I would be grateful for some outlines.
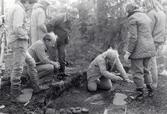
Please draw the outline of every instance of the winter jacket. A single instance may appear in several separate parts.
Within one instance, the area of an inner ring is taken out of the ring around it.
[[[33,7],[32,13],[31,16],[31,39],[32,43],[33,43],[38,40],[42,39],[44,37],[45,31],[44,31],[39,27],[42,25],[46,23],[46,13],[42,5],[38,3],[36,3]]]
[[[25,24],[26,24],[26,14],[25,9],[22,3],[18,1],[16,3],[10,12],[9,11],[8,18],[8,33],[9,31],[8,43],[11,43],[17,40],[18,39],[24,39],[28,40],[28,35]]]
[[[62,14],[62,16],[58,16],[50,21],[46,24],[47,31],[49,32],[53,31],[57,36],[58,34],[57,47],[54,48],[56,48],[55,51],[52,49],[50,50],[52,54],[51,57],[54,59],[57,54],[58,53],[58,57],[60,65],[60,70],[58,71],[63,72],[65,71],[65,47],[67,43],[68,45],[69,37],[70,26],[70,22],[69,20],[65,20],[65,18]],[[57,50],[58,52],[56,52]]]
[[[130,59],[139,59],[144,58],[151,57],[155,56],[155,47],[151,32],[151,28],[150,28],[152,20],[151,22],[151,20],[146,14],[138,10],[138,11],[136,10],[133,14],[128,17],[129,25],[128,24],[129,33],[130,33],[129,37],[128,52],[131,52]]]
[[[164,12],[160,10],[158,11],[157,11],[153,9],[151,10],[149,10],[147,14],[149,14],[147,15],[151,18],[152,22],[151,24],[152,34],[153,38],[155,43],[164,43],[165,41],[165,33],[166,29],[165,31],[167,21],[166,23],[166,16]]]
[[[55,18],[50,21],[46,24],[47,30],[48,32],[53,31],[57,36],[58,34],[58,41],[57,43],[59,47],[59,45],[63,45],[67,44],[69,39],[68,40],[69,36],[70,26],[70,22],[69,20],[65,20],[65,17],[63,16],[59,16]]]

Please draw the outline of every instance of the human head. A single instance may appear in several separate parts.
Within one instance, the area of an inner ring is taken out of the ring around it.
[[[43,42],[44,41],[46,46],[49,47],[55,47],[56,45],[56,41],[57,43],[58,36],[56,35],[52,32],[48,33],[47,32],[43,38]]]
[[[143,3],[143,7],[147,10],[155,9],[156,11],[163,10],[163,6],[161,4],[158,0],[145,0]]]
[[[32,5],[33,4],[37,2],[37,0],[19,0],[24,6],[26,10],[30,9],[30,8]]]
[[[139,6],[137,4],[133,3],[129,3],[128,5],[127,3],[126,10],[126,11],[128,14],[129,15],[133,13],[138,9],[139,9]]]
[[[112,62],[113,59],[119,56],[118,53],[118,51],[110,47],[110,48],[106,50],[103,54],[105,57],[105,58],[109,63]]]

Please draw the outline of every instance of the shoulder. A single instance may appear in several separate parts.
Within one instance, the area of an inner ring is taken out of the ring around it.
[[[30,46],[29,49],[36,50],[45,48],[45,47],[44,43],[40,40],[37,41]]]

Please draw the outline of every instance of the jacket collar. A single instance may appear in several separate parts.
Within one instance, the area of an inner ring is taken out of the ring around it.
[[[129,13],[127,17],[129,17],[134,14],[138,12],[144,12],[140,9],[138,9],[134,10],[134,11]]]

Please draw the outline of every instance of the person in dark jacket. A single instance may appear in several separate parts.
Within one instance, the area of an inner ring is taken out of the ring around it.
[[[134,83],[136,84],[137,89],[137,94],[136,99],[142,99],[144,95],[144,90],[143,92],[144,84],[146,84],[148,91],[148,96],[152,96],[153,94],[153,90],[151,85],[152,81],[152,79],[150,73],[149,62],[151,58],[155,56],[155,47],[153,39],[151,33],[151,27],[150,29],[151,20],[146,14],[142,12],[136,4],[128,4],[126,8],[126,10],[128,14],[128,19],[129,23],[128,27],[129,31],[129,40],[128,49],[124,57],[127,62],[129,57],[131,60],[131,65],[133,76]]]
[[[66,14],[65,13],[63,14],[57,15],[57,16],[49,21],[46,25],[48,32],[49,32],[53,31],[57,36],[58,34],[58,40],[56,46],[56,47],[58,51],[58,59],[60,64],[60,68],[59,72],[60,74],[64,74],[65,70],[65,47],[68,43],[69,39],[70,23],[70,19],[69,21],[66,17]],[[51,57],[52,56],[54,58],[55,58],[54,56],[56,55],[56,51],[54,49],[50,49],[50,53],[52,53]]]

